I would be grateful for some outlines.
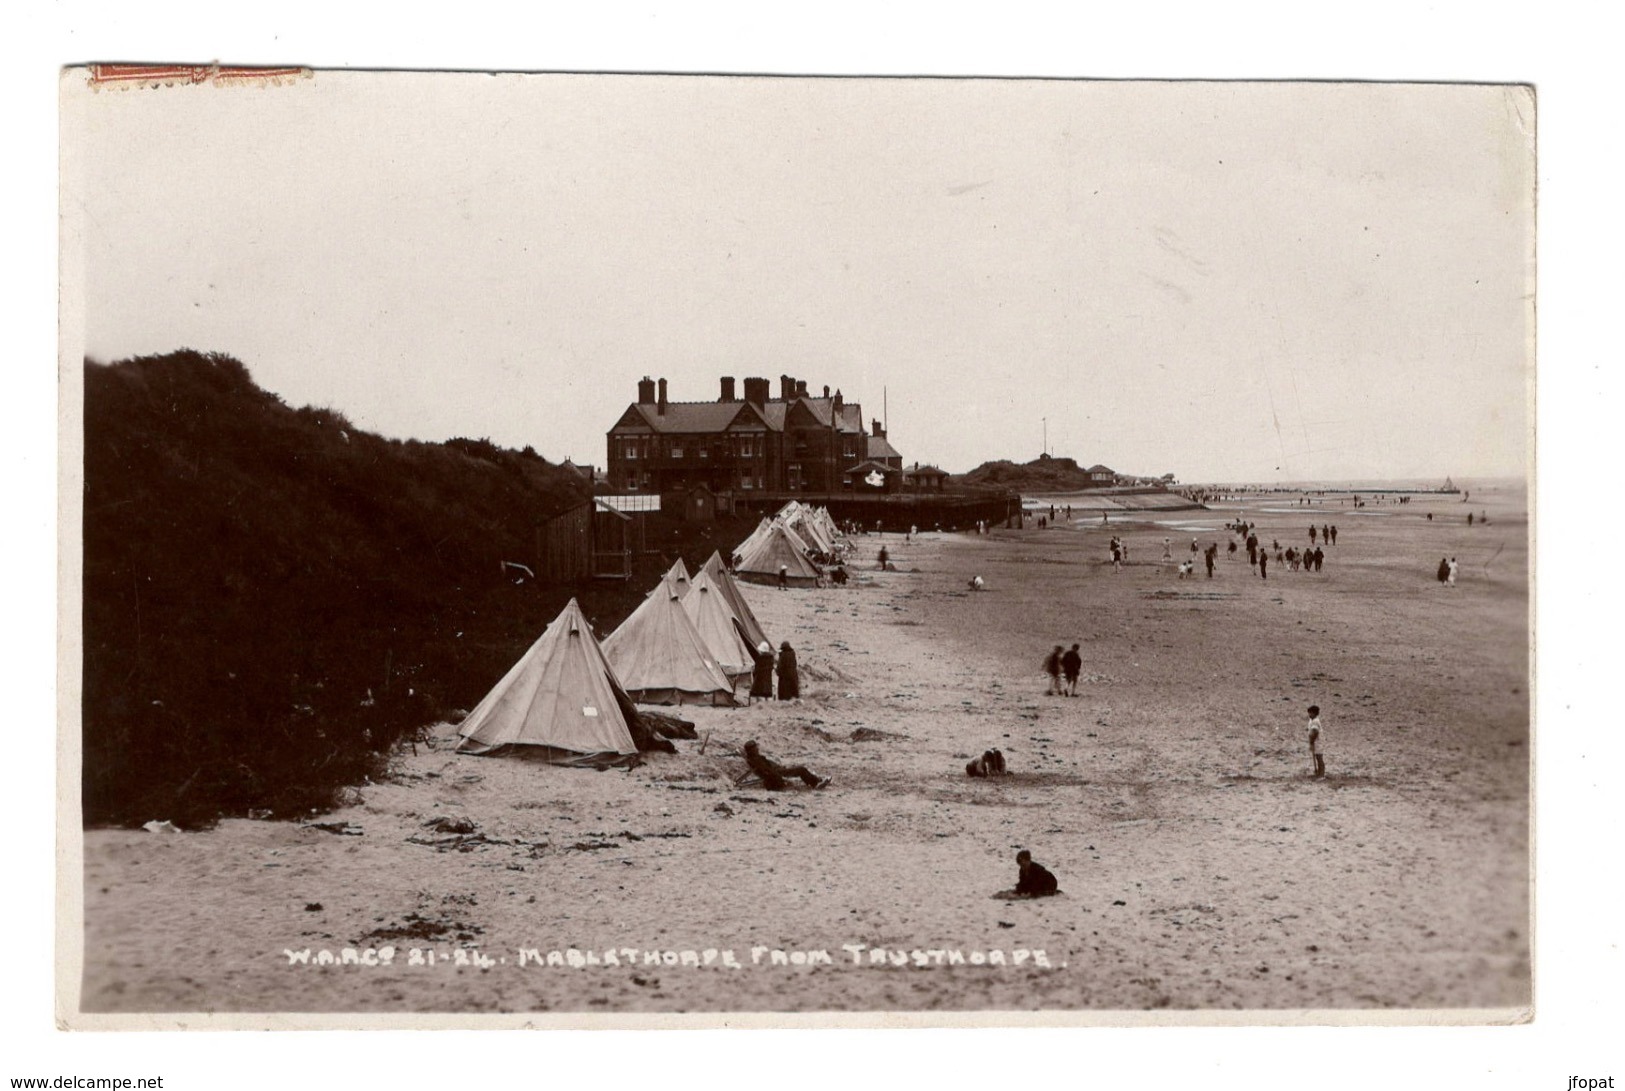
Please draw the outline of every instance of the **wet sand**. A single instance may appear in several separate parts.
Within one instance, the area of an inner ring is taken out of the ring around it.
[[[858,537],[855,584],[815,592],[744,588],[769,633],[799,650],[804,699],[738,709],[683,708],[709,739],[627,771],[594,772],[451,754],[452,728],[322,820],[357,834],[239,818],[198,833],[86,831],[84,1010],[96,1012],[670,1012],[1520,1008],[1529,1004],[1527,519],[1521,492],[1475,492],[1471,510],[1489,510],[1491,525],[1469,528],[1454,497],[1361,510],[1244,504],[1262,536],[1302,547],[1310,519],[1340,528],[1320,574],[1271,565],[1267,581],[1222,551],[1233,506],[1146,519],[965,536]],[[735,789],[739,747],[752,736],[779,761],[802,761],[835,779],[824,791]],[[1014,852],[1024,846],[1060,878],[1060,897],[1012,903],[991,896],[1015,883]],[[1086,664],[1078,698],[1047,697],[1040,662],[1052,644],[1076,642]],[[1222,543],[1216,578],[1181,579],[1160,559],[1164,534],[1184,560],[1192,537]],[[390,966],[290,964],[287,953],[377,949],[396,948]],[[1329,778],[1312,780],[1303,727],[1308,704],[1322,706]],[[635,953],[632,965],[546,966],[548,952],[568,950]],[[969,780],[963,764],[991,745],[1003,749],[1013,776]],[[772,965],[772,950],[829,953],[830,963]],[[1114,572],[1105,544],[1111,533],[1129,538],[1131,563]],[[1450,554],[1463,562],[1458,586],[1439,585],[1433,569]],[[425,822],[466,818],[476,834],[434,833]],[[712,966],[683,966],[683,952],[718,952]],[[900,570],[873,570],[882,543]],[[410,949],[435,953],[434,964],[408,965]],[[908,964],[871,964],[877,946]],[[492,965],[457,965],[477,949]]]

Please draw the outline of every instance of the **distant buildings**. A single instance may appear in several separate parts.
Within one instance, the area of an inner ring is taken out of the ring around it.
[[[902,456],[891,444],[879,419],[865,431],[861,406],[824,386],[822,395],[809,394],[806,382],[781,374],[777,398],[766,378],[744,378],[742,396],[737,396],[734,377],[722,377],[716,401],[680,402],[668,400],[666,379],[639,381],[637,400],[626,408],[608,433],[608,483],[615,491],[667,493],[702,486],[716,493],[789,492],[834,493],[852,488],[852,471],[870,462],[858,476],[902,477]]]

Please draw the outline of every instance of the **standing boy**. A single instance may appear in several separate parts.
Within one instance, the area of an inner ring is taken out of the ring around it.
[[[1308,707],[1307,733],[1309,748],[1313,763],[1313,778],[1322,778],[1326,775],[1322,745],[1322,726],[1319,718],[1320,710],[1316,704]]]

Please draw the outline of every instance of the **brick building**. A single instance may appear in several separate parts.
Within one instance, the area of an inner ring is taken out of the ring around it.
[[[809,393],[806,382],[782,374],[776,398],[767,378],[746,378],[737,394],[734,377],[721,377],[719,397],[712,402],[668,401],[666,380],[641,379],[637,396],[608,432],[608,480],[614,490],[662,493],[703,485],[714,492],[842,492],[846,470],[868,459],[901,468],[901,456],[891,445],[879,420],[866,432],[861,406],[824,386],[821,396]]]

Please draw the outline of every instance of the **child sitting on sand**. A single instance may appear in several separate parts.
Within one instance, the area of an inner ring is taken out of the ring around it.
[[[1058,883],[1056,877],[1040,864],[1033,861],[1030,852],[1024,849],[1019,851],[1016,858],[1019,871],[1018,882],[1014,890],[1017,895],[1031,897],[1051,896],[1058,893]]]
[[[995,776],[1002,776],[1006,774],[1006,764],[1001,751],[995,748],[984,752],[982,756],[973,760],[966,765],[966,772],[968,776],[979,778]]]

